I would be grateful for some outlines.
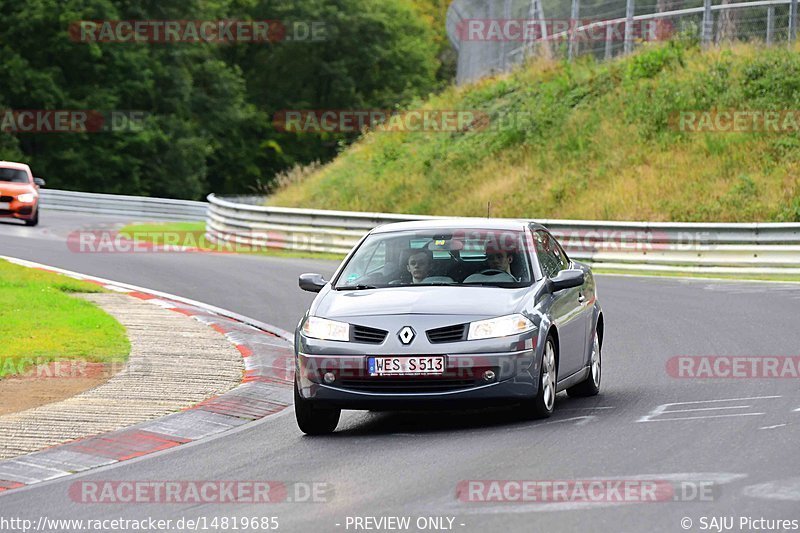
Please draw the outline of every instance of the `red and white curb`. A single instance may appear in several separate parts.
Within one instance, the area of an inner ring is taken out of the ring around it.
[[[221,395],[210,398],[189,409],[127,428],[65,443],[37,452],[0,462],[0,494],[18,488],[150,454],[215,435],[280,412],[293,403],[294,360],[291,334],[273,326],[212,306],[177,296],[14,258],[0,256],[7,261],[23,266],[61,274],[137,298],[195,319],[216,330],[236,346],[244,360],[245,374],[239,386]]]

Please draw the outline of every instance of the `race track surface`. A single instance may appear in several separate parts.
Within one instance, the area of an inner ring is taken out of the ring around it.
[[[390,413],[345,412],[335,435],[322,438],[304,437],[297,428],[291,410],[218,437],[109,467],[0,495],[0,517],[67,519],[159,519],[239,517],[278,517],[279,531],[306,532],[366,531],[354,528],[353,517],[409,516],[413,527],[418,517],[451,517],[454,531],[547,531],[698,531],[714,517],[734,517],[738,529],[740,517],[800,520],[800,392],[797,379],[697,379],[673,377],[667,372],[667,360],[676,356],[800,356],[800,285],[599,276],[599,295],[606,319],[602,393],[591,399],[558,398],[554,417],[545,421],[525,421],[512,408],[465,412]],[[105,217],[45,212],[41,226],[34,229],[0,221],[0,253],[195,299],[292,330],[314,296],[297,289],[297,275],[311,271],[328,275],[336,268],[335,262],[234,255],[183,253],[92,254],[71,252],[64,239],[72,231],[121,221]],[[73,502],[68,489],[75,483],[108,480],[267,480],[328,483],[327,503],[94,504]],[[704,501],[505,503],[463,501],[457,497],[457,485],[469,480],[652,480],[714,489],[705,495],[673,494],[668,499],[699,499]],[[60,530],[86,531],[75,524]]]

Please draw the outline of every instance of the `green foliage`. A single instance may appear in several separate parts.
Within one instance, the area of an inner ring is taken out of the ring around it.
[[[26,2],[0,0],[0,109],[136,110],[148,112],[148,118],[129,130],[90,134],[66,133],[14,134],[0,133],[0,158],[29,162],[35,174],[46,177],[50,187],[105,192],[200,199],[207,193],[245,193],[258,184],[270,184],[276,173],[293,165],[332,158],[354,136],[286,134],[271,127],[274,112],[286,109],[322,109],[395,108],[438,88],[448,75],[440,66],[445,43],[436,26],[443,15],[432,0],[298,0],[284,3],[264,0],[31,0]],[[324,41],[220,44],[83,43],[70,39],[69,25],[82,20],[279,20],[292,31],[294,23],[323,22]]]
[[[684,42],[646,48],[631,56],[600,64],[586,58],[571,64],[539,60],[508,74],[434,96],[421,106],[432,109],[474,110],[488,115],[488,126],[462,132],[393,134],[370,132],[333,162],[300,181],[288,185],[273,198],[271,204],[317,208],[484,217],[488,201],[494,216],[628,220],[725,221],[796,220],[800,194],[800,133],[696,132],[680,128],[680,113],[734,110],[797,110],[796,69],[800,62],[796,51],[745,45],[705,52]]]
[[[3,340],[0,350],[0,380],[6,375],[26,370],[32,361],[41,362],[72,359],[100,362],[124,361],[129,354],[130,346],[124,327],[112,317],[90,302],[68,295],[77,292],[102,292],[98,286],[70,279],[63,276],[14,265],[0,260],[0,336]]]

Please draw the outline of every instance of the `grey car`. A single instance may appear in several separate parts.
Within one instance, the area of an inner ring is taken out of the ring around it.
[[[564,390],[571,396],[591,396],[599,393],[604,322],[592,272],[587,265],[571,260],[544,226],[524,221],[488,219],[444,219],[383,225],[369,232],[344,260],[329,282],[317,274],[303,274],[298,281],[302,289],[319,293],[298,326],[295,335],[295,412],[299,428],[308,435],[334,432],[342,409],[367,410],[401,410],[515,403],[533,418],[551,416],[557,392]]]

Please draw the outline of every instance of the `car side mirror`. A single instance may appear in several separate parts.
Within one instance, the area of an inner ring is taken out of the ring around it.
[[[34,183],[39,187],[43,187],[46,185],[46,181],[42,178],[36,177],[34,177]]]
[[[560,272],[553,278],[550,281],[550,290],[554,293],[558,291],[583,285],[585,277],[583,271],[579,269],[568,269]]]
[[[299,287],[305,291],[318,293],[324,288],[327,282],[320,274],[310,273],[302,274],[299,278]]]

